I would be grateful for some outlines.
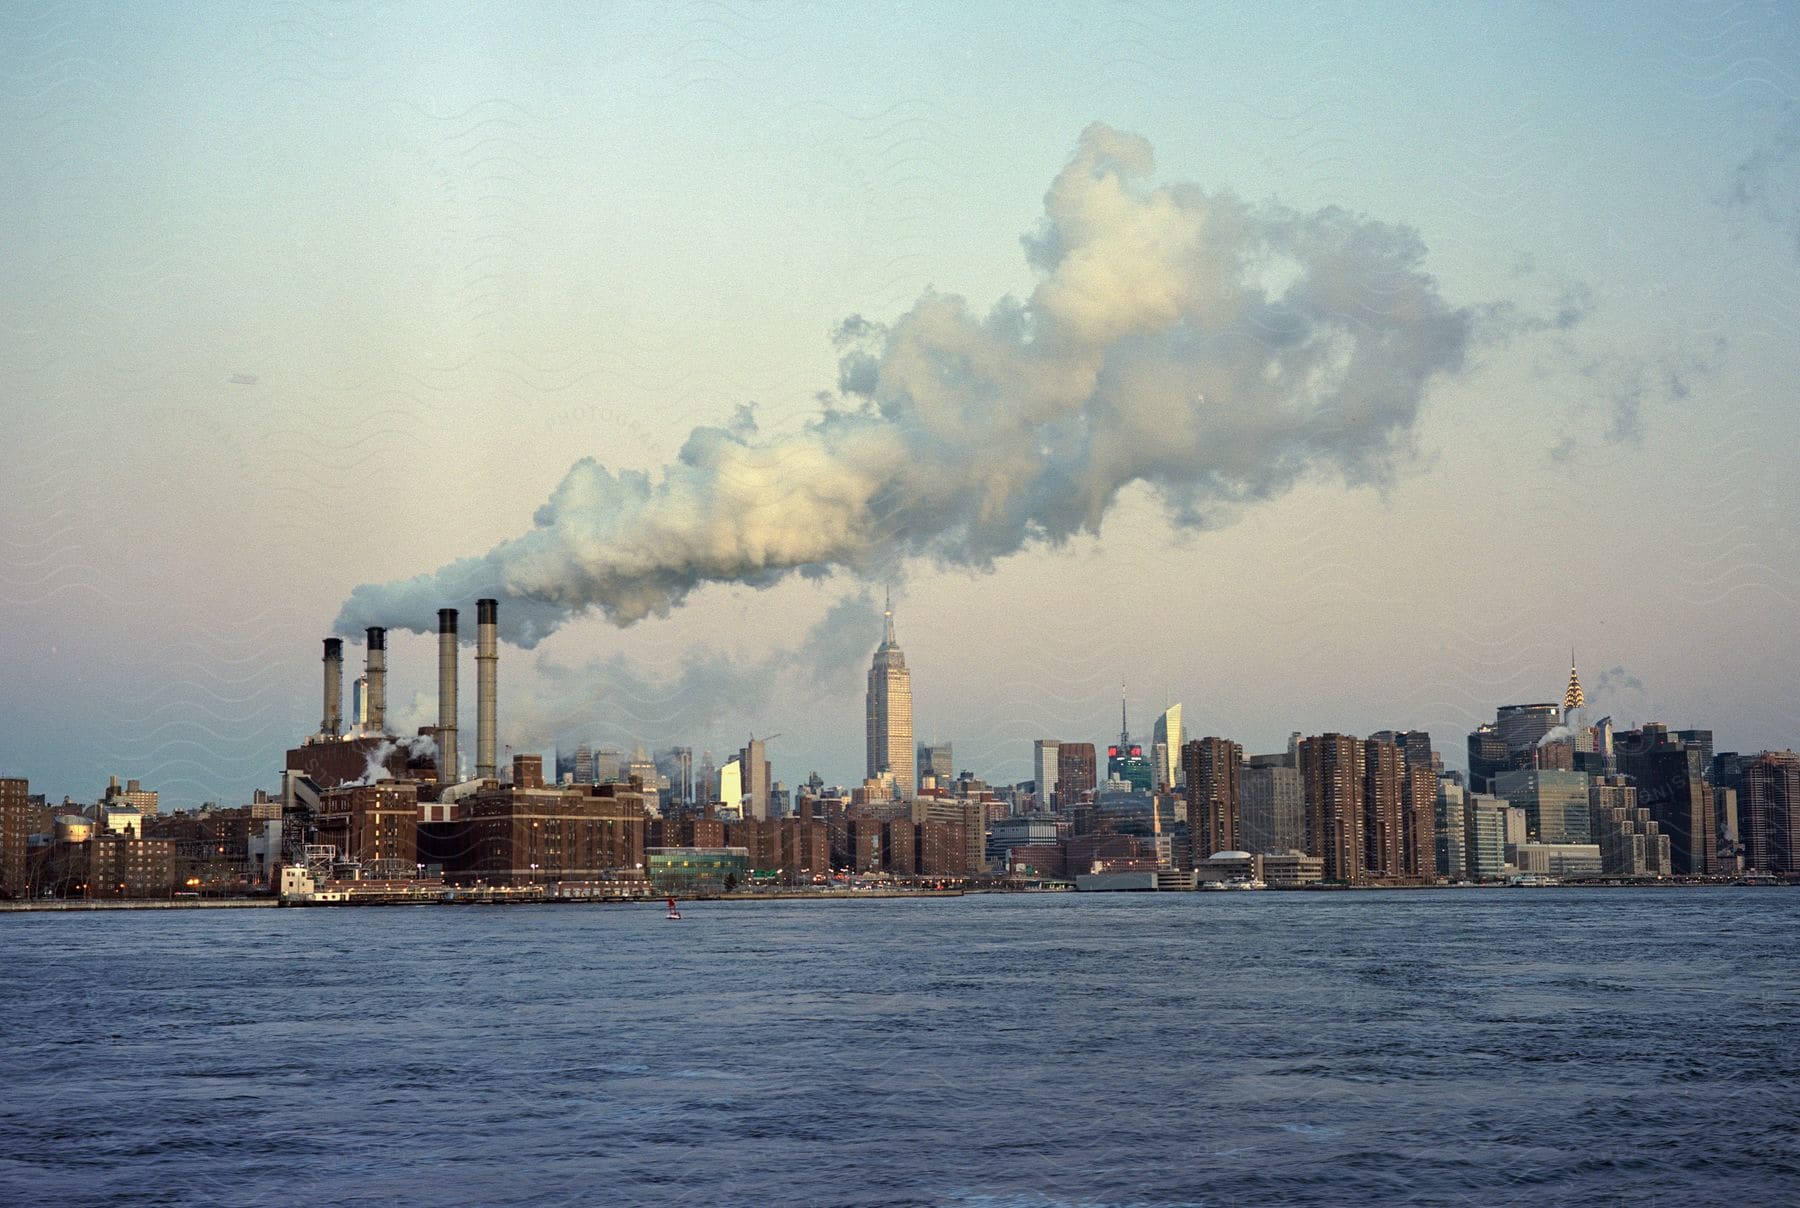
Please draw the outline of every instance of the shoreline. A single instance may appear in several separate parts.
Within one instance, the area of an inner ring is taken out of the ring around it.
[[[427,906],[460,907],[539,905],[662,905],[667,895],[644,897],[468,896],[404,899],[373,895],[367,899],[318,902],[280,901],[273,897],[182,899],[137,899],[90,901],[55,900],[0,902],[0,914],[53,913],[129,910],[184,910]],[[937,899],[982,895],[1059,896],[1081,892],[1071,889],[972,887],[936,889],[807,890],[803,889],[739,892],[677,897],[680,902],[750,903],[778,901],[826,901],[849,902],[872,900]],[[1652,889],[1673,890],[1736,888],[1772,889],[1793,888],[1800,882],[1747,883],[1740,881],[1656,881],[1597,881],[1552,885],[1465,884],[1451,885],[1316,885],[1268,888],[1263,893],[1362,893],[1382,891],[1505,890],[1531,891]],[[1207,891],[1139,891],[1113,891],[1135,895]],[[1107,896],[1104,891],[1089,891],[1085,896]]]

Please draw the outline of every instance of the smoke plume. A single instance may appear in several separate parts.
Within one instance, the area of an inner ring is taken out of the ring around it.
[[[437,747],[434,739],[422,736],[410,738],[385,738],[368,752],[364,771],[359,779],[344,782],[345,787],[369,786],[393,774],[387,766],[393,754],[403,751],[411,758],[435,757]]]
[[[673,464],[654,474],[577,461],[522,535],[427,575],[354,589],[335,625],[353,637],[370,624],[427,631],[444,603],[496,596],[504,637],[529,648],[572,617],[596,609],[618,626],[665,614],[706,583],[769,585],[791,574],[894,574],[909,557],[970,568],[1097,529],[1122,490],[1139,482],[1153,489],[1182,526],[1218,525],[1243,505],[1280,494],[1309,474],[1337,475],[1350,485],[1384,484],[1411,450],[1412,427],[1431,379],[1459,369],[1469,339],[1471,312],[1449,305],[1422,266],[1425,249],[1414,231],[1330,208],[1306,214],[1184,184],[1151,186],[1152,151],[1144,139],[1095,123],[1046,194],[1043,222],[1023,243],[1038,283],[1026,299],[1003,298],[983,315],[958,296],[930,292],[889,326],[853,316],[841,325],[838,396],[797,435],[765,438],[747,408],[726,426],[694,429]]]

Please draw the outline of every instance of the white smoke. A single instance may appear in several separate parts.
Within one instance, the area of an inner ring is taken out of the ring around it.
[[[1542,748],[1560,742],[1572,741],[1575,736],[1574,730],[1566,725],[1558,725],[1550,730],[1540,738],[1537,747]]]
[[[393,775],[387,766],[388,761],[394,754],[403,751],[411,758],[436,757],[436,741],[430,737],[418,736],[408,739],[384,738],[368,752],[364,771],[359,779],[344,782],[344,787],[359,787],[372,785]]]
[[[1041,228],[1023,242],[1039,283],[1024,302],[1005,297],[982,316],[957,296],[929,292],[889,327],[854,316],[841,326],[839,397],[796,436],[762,438],[747,407],[728,426],[693,430],[675,462],[655,475],[579,460],[536,514],[531,531],[427,575],[354,589],[335,625],[351,637],[370,624],[427,631],[442,604],[495,596],[505,638],[530,647],[573,616],[596,609],[620,626],[669,611],[707,583],[769,585],[790,574],[896,574],[908,557],[979,568],[1020,550],[1096,530],[1124,487],[1147,483],[1182,526],[1218,525],[1242,505],[1281,494],[1310,473],[1340,476],[1350,485],[1384,484],[1411,450],[1412,427],[1431,379],[1459,369],[1470,337],[1471,312],[1449,305],[1422,266],[1424,247],[1415,232],[1331,208],[1305,214],[1183,184],[1151,187],[1152,150],[1144,139],[1095,123],[1047,192]]]

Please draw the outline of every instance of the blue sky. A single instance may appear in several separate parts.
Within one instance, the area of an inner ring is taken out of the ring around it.
[[[1006,557],[982,572],[917,560],[893,572],[921,739],[953,739],[963,766],[1003,781],[1027,776],[1032,737],[1106,738],[1124,680],[1143,731],[1164,701],[1183,700],[1190,729],[1274,750],[1290,731],[1426,725],[1455,764],[1464,732],[1500,703],[1557,696],[1574,645],[1596,705],[1626,720],[1713,726],[1722,749],[1791,745],[1797,736],[1795,405],[1800,307],[1800,22],[1788,7],[1293,6],[1255,15],[1186,5],[914,7],[883,14],[705,4],[673,7],[19,8],[0,21],[0,225],[0,407],[13,460],[1,510],[0,771],[87,799],[116,771],[192,804],[274,785],[280,751],[317,723],[317,645],[354,587],[420,575],[520,535],[578,457],[656,474],[696,429],[753,402],[763,440],[799,435],[839,376],[832,330],[850,314],[893,323],[930,290],[963,296],[976,314],[1039,283],[1021,245],[1090,122],[1134,133],[1155,148],[1154,185],[1183,182],[1304,213],[1335,207],[1415,231],[1440,295],[1479,320],[1461,371],[1434,379],[1410,432],[1417,452],[1381,490],[1320,473],[1206,531],[1177,528],[1151,491],[1127,488],[1096,534]],[[778,779],[860,776],[862,669],[848,605],[880,587],[843,573],[765,588],[707,586],[672,613],[621,630],[592,615],[503,660],[502,729],[522,749],[575,739],[730,750],[770,731]],[[428,640],[399,635],[390,658],[397,715],[425,721],[435,686]],[[825,618],[824,653],[798,649]]]

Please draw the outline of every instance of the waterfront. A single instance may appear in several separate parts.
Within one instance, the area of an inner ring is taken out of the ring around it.
[[[652,905],[598,909],[247,911],[10,916],[0,921],[10,959],[1,997],[11,1022],[0,1058],[0,1202],[873,1203],[1060,1203],[1770,1201],[1800,1173],[1793,1093],[1800,1057],[1786,1039],[1800,1001],[1800,895],[1722,887],[1675,893],[1631,890],[1318,894],[991,895],[917,901],[694,903],[672,924]]]

